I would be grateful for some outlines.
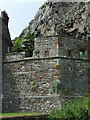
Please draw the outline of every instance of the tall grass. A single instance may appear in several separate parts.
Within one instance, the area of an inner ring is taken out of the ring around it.
[[[88,110],[88,97],[84,97],[82,100],[82,98],[77,100],[72,101],[69,103],[68,103],[62,107],[60,108],[62,109],[52,110],[51,112],[49,118],[48,116],[48,120],[55,120],[53,119],[62,120],[88,120],[89,119]]]

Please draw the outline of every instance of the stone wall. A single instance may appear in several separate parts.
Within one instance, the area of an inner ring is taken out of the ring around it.
[[[34,50],[35,48],[34,52],[33,57],[37,57],[40,58],[54,56],[58,56],[58,50],[57,46],[58,42],[57,44],[58,40],[58,34],[57,36],[53,36],[41,37],[35,38],[34,42],[35,46],[34,44],[35,47]]]
[[[74,37],[70,36],[56,35],[52,35],[54,36],[39,37],[35,38],[34,42],[35,46],[34,44],[35,47],[34,50],[35,48],[34,52],[33,57],[39,57],[37,58],[41,57],[39,58],[57,56],[68,57],[79,58],[83,58],[88,59],[88,39],[77,39]]]
[[[3,79],[2,83],[3,89],[2,87],[3,95],[3,108],[3,112],[36,112],[43,113],[50,112],[51,109],[56,107],[60,107],[63,96],[82,96],[88,93],[88,78],[89,62],[87,54],[88,54],[88,37],[89,33],[87,32],[88,28],[88,25],[86,21],[87,14],[87,3],[70,3],[72,4],[66,3],[47,3],[41,7],[37,13],[35,17],[31,26],[32,26],[32,32],[35,36],[35,40],[34,44],[35,48],[33,53],[33,57],[29,58],[29,57],[25,58],[25,53],[15,53],[7,54],[3,61]],[[28,31],[28,29],[25,30]]]
[[[43,113],[47,112],[48,113],[52,108],[59,107],[61,106],[61,102],[62,96],[80,96],[85,95],[88,91],[88,74],[87,76],[88,70],[88,60],[86,59],[79,59],[64,57],[55,57],[31,58],[26,58],[24,57],[24,53],[20,54],[14,55],[16,54],[10,54],[6,56],[5,62],[3,66],[3,84],[2,82],[3,90],[2,88],[3,94],[3,112],[36,112]]]

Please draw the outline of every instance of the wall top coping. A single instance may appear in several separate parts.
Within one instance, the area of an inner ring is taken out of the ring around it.
[[[89,59],[85,58],[76,58],[72,57],[74,58],[70,57],[62,56],[58,56],[44,57],[40,58],[36,57],[37,58],[31,57],[25,57],[25,52],[20,52],[22,53],[17,53],[16,54],[14,53],[9,54],[11,53],[7,54],[5,55],[7,56],[3,56],[3,60],[4,62],[2,63],[10,63],[23,61],[36,60],[40,60],[53,59],[60,59],[58,58],[63,59],[75,60],[82,61],[88,61],[86,62],[90,61]]]
[[[71,36],[60,34],[56,34],[56,35],[44,36],[37,37],[36,39],[44,38],[57,37],[65,37],[74,39],[79,40],[88,40],[88,37],[81,39],[83,38],[75,38],[75,36]]]

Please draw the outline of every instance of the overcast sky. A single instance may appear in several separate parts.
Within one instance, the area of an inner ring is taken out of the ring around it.
[[[36,13],[40,7],[46,0],[0,0],[0,7],[1,11],[6,10],[7,14],[8,12],[9,20],[9,32],[10,30],[11,39],[15,39],[14,38],[19,36],[23,29],[28,26],[29,22],[33,19]]]

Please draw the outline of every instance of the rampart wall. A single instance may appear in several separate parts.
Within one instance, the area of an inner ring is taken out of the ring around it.
[[[61,101],[63,96],[81,96],[86,94],[88,90],[88,60],[86,59],[80,59],[65,57],[55,57],[31,58],[25,58],[23,53],[20,54],[8,54],[6,57],[3,67],[3,105],[3,112],[38,112],[43,113],[48,112],[53,108],[62,106],[61,105]],[[56,85],[59,84],[59,87]]]
[[[32,29],[31,33],[35,34],[34,47],[33,57],[29,58],[30,57],[25,57],[25,53],[10,53],[3,57],[3,69],[2,92],[3,96],[2,105],[2,112],[26,112],[49,113],[52,108],[58,107],[60,108],[62,104],[62,99],[66,96],[70,97],[81,96],[87,94],[88,90],[88,82],[89,84],[88,75],[88,70],[90,70],[89,66],[88,53],[88,41],[90,36],[89,33],[89,23],[88,4],[81,3],[79,4],[75,3],[73,4],[67,3],[46,3],[46,5],[42,6],[37,13],[32,25]],[[8,29],[8,16],[3,12],[4,18],[6,16],[7,20],[3,19],[2,29],[3,43],[3,51],[8,52],[10,47],[11,52],[11,47],[10,35]]]

